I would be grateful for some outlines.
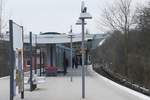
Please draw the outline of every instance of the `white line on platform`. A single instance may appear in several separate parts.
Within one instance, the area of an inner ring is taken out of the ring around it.
[[[113,85],[119,88],[124,91],[126,91],[132,95],[134,95],[144,100],[150,100],[150,97],[147,96],[143,94],[133,90],[129,88],[123,86],[112,81],[107,78],[104,77],[97,73],[92,69],[90,70],[95,72],[92,73],[94,74],[98,77],[102,79],[107,82],[108,82]],[[90,68],[92,68],[91,66]]]

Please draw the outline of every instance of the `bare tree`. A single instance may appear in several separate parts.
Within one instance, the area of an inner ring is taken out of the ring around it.
[[[98,26],[103,27],[103,29],[107,29],[111,30],[116,31],[116,30],[122,32],[124,35],[124,39],[125,47],[124,46],[125,59],[126,73],[128,76],[128,34],[130,29],[134,27],[135,23],[134,22],[135,14],[133,10],[130,9],[134,9],[132,7],[132,0],[119,0],[117,1],[111,6],[109,6],[103,10],[103,13],[102,18],[98,19]]]
[[[132,8],[131,9],[132,0],[119,0],[115,2],[114,1],[114,5],[113,3],[112,5],[105,8],[104,8],[102,16],[97,21],[98,27],[100,27],[101,29],[101,27],[111,30],[116,30],[120,31],[124,33],[128,32],[130,28],[132,28],[135,23],[134,22],[135,15],[133,10],[131,10]]]

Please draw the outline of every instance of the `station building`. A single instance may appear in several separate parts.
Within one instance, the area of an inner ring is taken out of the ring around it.
[[[32,47],[33,45],[32,54],[32,64],[34,69],[36,65],[37,66],[36,68],[42,67],[43,68],[46,66],[52,66],[57,67],[59,71],[63,71],[63,68],[66,61],[66,59],[68,63],[68,67],[70,67],[70,60],[72,60],[70,56],[70,50],[71,52],[70,45],[70,38],[68,34],[64,34],[55,32],[45,32],[47,33],[42,33],[37,35],[33,34],[32,37]],[[104,34],[86,34],[85,37],[85,64],[91,63],[90,62],[90,57],[89,53],[92,48],[93,42],[95,46],[95,40],[94,38],[96,37],[98,41],[104,40],[103,39],[107,36]],[[75,34],[73,37],[73,57],[77,57],[78,59],[78,64],[80,65],[82,61],[81,58],[81,48],[82,38],[81,34]],[[25,46],[24,47],[24,64],[25,70],[29,70],[28,66],[26,65],[30,65],[29,50],[29,36],[25,36],[24,39]]]

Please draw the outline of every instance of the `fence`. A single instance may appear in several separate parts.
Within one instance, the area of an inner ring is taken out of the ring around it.
[[[9,42],[4,40],[0,40],[0,77],[7,76],[9,75]]]

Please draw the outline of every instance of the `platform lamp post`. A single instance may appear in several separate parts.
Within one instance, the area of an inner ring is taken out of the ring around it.
[[[13,43],[13,21],[11,20],[9,20],[9,32],[10,46],[10,63],[12,67],[10,67],[10,100],[14,100],[13,96],[14,98],[14,64],[15,66],[14,62],[15,54],[14,56]]]
[[[42,52],[40,47],[40,76],[42,76]]]
[[[71,71],[71,75],[70,80],[72,83],[73,79],[73,72],[72,59],[72,54],[73,56],[72,49],[72,40],[74,35],[72,33],[72,25],[71,27],[68,37],[69,35],[70,41],[70,49],[71,47],[70,54],[70,61]]]
[[[88,13],[87,12],[87,8],[84,3],[84,1],[82,1],[81,11],[79,19],[77,23],[75,24],[80,25],[82,25],[82,48],[81,46],[82,50],[81,48],[82,56],[82,97],[84,100],[85,96],[85,72],[84,61],[84,57],[85,53],[84,55],[85,51],[84,45],[85,41],[84,39],[85,35],[84,30],[84,26],[86,23],[85,24],[85,19],[92,19],[92,16]],[[79,23],[80,21],[81,19],[81,23]]]
[[[34,90],[33,89],[32,85],[33,87],[33,81],[32,80],[33,76],[32,69],[32,33],[31,31],[29,35],[30,39],[30,91]]]
[[[37,74],[37,34],[35,34],[35,62],[34,60],[35,66],[35,74]]]
[[[41,76],[42,73],[41,70],[42,72],[41,67],[41,49],[39,48],[37,48],[36,53],[37,51],[37,56],[38,54],[40,58],[39,59],[39,63],[37,68],[40,69],[36,71],[38,71],[40,76]]]

